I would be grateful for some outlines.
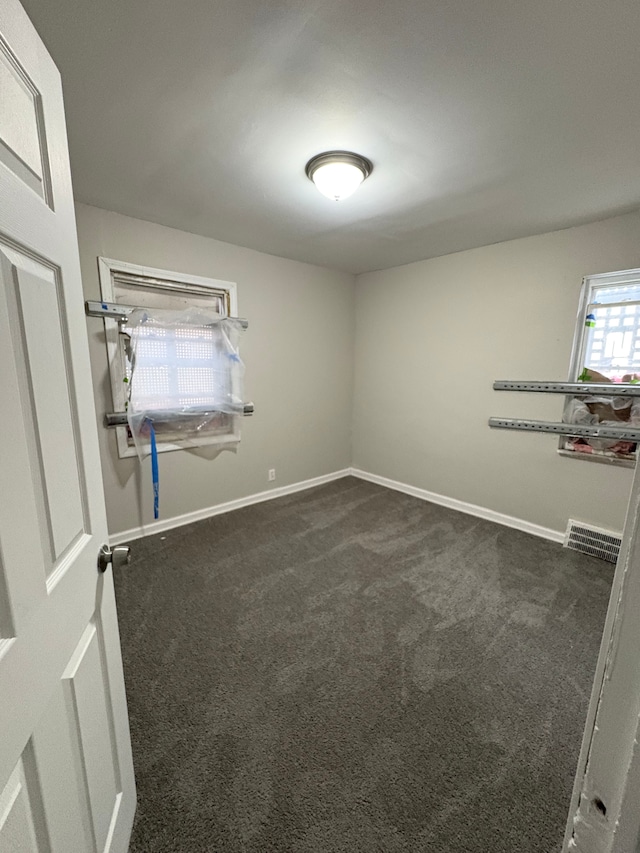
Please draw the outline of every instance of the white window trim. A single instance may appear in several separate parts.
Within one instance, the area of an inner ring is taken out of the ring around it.
[[[122,273],[168,281],[175,285],[175,290],[189,292],[190,284],[226,292],[230,316],[234,317],[238,315],[236,283],[143,266],[99,256],[98,263],[101,297],[104,302],[117,302],[113,284],[113,274]],[[124,412],[126,405],[126,396],[121,363],[122,351],[119,336],[119,326],[116,320],[105,317],[105,332],[113,406],[113,412]],[[119,458],[136,457],[137,449],[129,444],[127,426],[115,427]],[[228,443],[229,439],[228,434],[193,440],[194,445],[211,445]],[[158,453],[184,449],[181,446],[169,443],[158,443]]]
[[[623,284],[633,281],[637,281],[640,276],[640,268],[597,274],[588,275],[583,278],[570,361],[568,382],[576,382],[582,369],[586,340],[584,330],[593,287],[600,285],[610,285]],[[598,463],[630,468],[634,468],[636,463],[632,460],[600,456],[566,450],[563,445],[565,440],[562,436],[559,441],[558,452],[561,456],[568,458],[587,460]],[[566,397],[567,402],[572,398]]]

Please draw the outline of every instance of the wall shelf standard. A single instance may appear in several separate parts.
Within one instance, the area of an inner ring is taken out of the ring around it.
[[[640,442],[640,427],[622,425],[618,426],[598,424],[588,425],[502,417],[490,417],[488,423],[491,428],[552,433],[558,435],[612,439],[624,441]],[[493,385],[494,390],[503,391],[536,392],[583,396],[602,395],[610,397],[640,397],[640,384],[585,383],[496,380]]]
[[[566,395],[570,394],[590,396],[604,395],[602,396],[640,397],[640,384],[573,382],[523,381],[496,380],[493,385],[494,390],[553,393]]]
[[[553,433],[557,435],[567,435],[583,437],[604,438],[640,442],[640,427],[634,428],[603,426],[598,425],[588,426],[577,424],[569,424],[561,422],[550,422],[524,419],[492,417],[488,423],[491,428]]]
[[[115,320],[120,324],[126,324],[130,315],[134,310],[138,310],[137,306],[124,305],[119,303],[100,302],[87,300],[85,303],[85,313],[87,316]],[[231,317],[227,319],[236,320],[245,331],[248,327],[248,320],[241,318],[235,318]]]

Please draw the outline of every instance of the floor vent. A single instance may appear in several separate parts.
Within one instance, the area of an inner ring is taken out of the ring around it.
[[[617,561],[621,544],[621,535],[612,531],[586,525],[569,518],[563,546],[600,558],[613,563]]]

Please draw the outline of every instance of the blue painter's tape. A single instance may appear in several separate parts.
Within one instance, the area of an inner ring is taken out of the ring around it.
[[[151,455],[151,460],[152,478],[154,498],[154,519],[159,519],[159,480],[158,459],[156,439],[153,423],[149,420]]]

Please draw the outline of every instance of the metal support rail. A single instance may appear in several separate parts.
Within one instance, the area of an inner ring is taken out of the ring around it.
[[[105,426],[110,427],[126,426],[128,423],[126,412],[105,413]],[[246,417],[254,415],[254,404],[250,402],[244,404],[244,408],[243,415]]]
[[[85,301],[85,312],[87,316],[115,320],[121,323],[126,323],[130,313],[140,307],[114,303],[91,301]],[[236,320],[245,331],[248,327],[248,320],[240,318],[226,318],[222,317],[221,319],[229,319]]]
[[[640,397],[640,384],[597,383],[581,382],[556,382],[534,381],[512,381],[500,380],[494,382],[493,389],[503,391],[518,391],[584,395],[586,396],[597,395],[613,397]]]
[[[586,425],[561,423],[522,419],[491,417],[488,425],[493,428],[544,432],[570,436],[604,438],[640,442],[640,427],[617,427],[606,425]]]

